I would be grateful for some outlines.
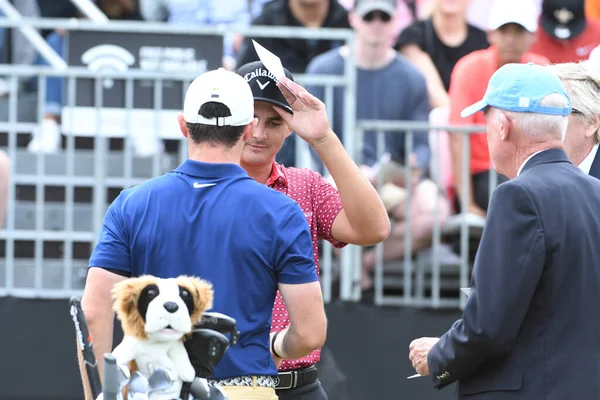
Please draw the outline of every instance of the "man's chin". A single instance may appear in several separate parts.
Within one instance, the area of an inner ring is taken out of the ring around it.
[[[271,164],[274,158],[265,148],[263,151],[255,151],[253,150],[249,151],[245,150],[242,156],[242,164],[253,166],[259,166],[269,164]]]
[[[507,52],[503,54],[504,58],[507,63],[519,63],[521,62],[522,56],[523,54],[519,52]]]

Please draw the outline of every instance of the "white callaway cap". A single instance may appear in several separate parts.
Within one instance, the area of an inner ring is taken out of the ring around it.
[[[251,89],[249,85],[243,77],[233,72],[220,68],[220,69],[207,72],[197,77],[189,86],[186,93],[183,112],[184,120],[189,123],[196,123],[208,125],[227,126],[243,126],[249,124],[254,118],[254,101]],[[231,116],[214,118],[204,118],[199,113],[200,108],[205,104],[210,102],[215,102],[223,104],[229,108]]]
[[[489,27],[490,30],[496,30],[502,26],[511,23],[517,24],[521,26],[531,33],[537,32],[538,24],[538,11],[533,0],[495,0],[490,14]]]

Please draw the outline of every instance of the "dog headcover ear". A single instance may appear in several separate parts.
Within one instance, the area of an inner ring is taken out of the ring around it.
[[[178,285],[187,289],[192,294],[194,301],[194,309],[190,311],[190,318],[193,325],[200,321],[203,313],[207,310],[213,308],[213,299],[214,293],[212,288],[212,284],[199,278],[186,276],[181,276],[176,279]]]
[[[156,284],[156,278],[149,276],[143,276],[135,278],[129,278],[116,284],[113,289],[113,308],[122,324],[123,331],[126,336],[134,336],[140,338],[147,338],[145,328],[144,316],[142,316],[138,310],[138,303],[141,292],[147,286],[151,284]]]

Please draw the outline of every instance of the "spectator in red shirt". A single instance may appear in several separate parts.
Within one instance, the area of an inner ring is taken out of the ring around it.
[[[245,145],[241,165],[255,180],[287,195],[298,203],[306,215],[312,235],[315,261],[318,273],[318,239],[325,239],[339,249],[349,243],[360,245],[373,245],[386,239],[390,232],[390,222],[385,209],[376,191],[347,153],[337,136],[331,129],[324,104],[292,81],[292,75],[286,70],[285,84],[292,89],[299,100],[294,98],[285,88],[286,97],[279,88],[275,78],[260,61],[242,65],[237,71],[251,86],[255,101],[255,115],[259,121],[253,135]],[[317,377],[315,365],[320,360],[320,349],[300,360],[279,360],[280,382],[277,393],[280,400],[320,400],[328,398]],[[292,131],[308,142],[319,155],[331,174],[337,186],[337,190],[317,173],[311,170],[284,166],[275,162],[275,157],[285,139]],[[287,328],[289,324],[288,312],[282,298],[278,292],[274,306],[272,328],[273,333]],[[295,371],[298,375],[293,388],[283,389],[294,382],[290,371]]]
[[[537,29],[537,14],[532,2],[518,0],[496,0],[491,14],[488,38],[491,44],[490,48],[473,52],[459,60],[452,72],[449,94],[450,98],[450,112],[449,121],[451,125],[485,125],[485,117],[482,111],[465,118],[460,117],[461,110],[483,97],[489,80],[496,70],[508,63],[523,63],[548,64],[547,58],[528,51],[534,38],[534,34]],[[463,193],[462,181],[463,139],[461,134],[450,134],[450,143],[452,158],[452,167],[457,200],[456,208],[460,208],[460,200],[466,197],[467,209],[462,211],[485,217],[489,198],[489,182],[491,165],[486,133],[470,134],[470,162],[469,175],[471,180],[468,193]],[[505,181],[506,177],[498,175],[498,183]]]
[[[600,44],[600,21],[585,16],[585,0],[544,0],[542,6],[541,27],[536,34],[536,40],[530,51],[546,56],[552,63],[576,62],[587,59],[594,48]]]

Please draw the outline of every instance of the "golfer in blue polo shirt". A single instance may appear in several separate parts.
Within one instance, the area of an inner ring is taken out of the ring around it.
[[[216,368],[213,379],[221,386],[230,399],[277,399],[275,392],[277,369],[272,352],[279,358],[292,359],[301,358],[324,344],[326,333],[326,321],[320,287],[315,270],[312,243],[306,219],[296,202],[286,196],[255,181],[239,165],[244,142],[251,136],[257,121],[254,115],[254,100],[249,85],[237,74],[221,69],[205,73],[192,82],[186,94],[183,115],[179,115],[179,126],[188,143],[188,160],[171,172],[122,192],[110,206],[105,216],[98,243],[90,259],[88,276],[82,302],[94,339],[98,361],[112,347],[111,289],[115,283],[127,277],[148,274],[160,277],[173,277],[183,274],[199,276],[213,283],[215,295],[213,311],[223,313],[236,319],[241,335],[238,345],[231,347]],[[291,326],[271,340],[269,335],[272,310],[277,289],[281,291],[289,311]]]

